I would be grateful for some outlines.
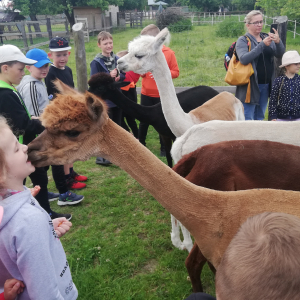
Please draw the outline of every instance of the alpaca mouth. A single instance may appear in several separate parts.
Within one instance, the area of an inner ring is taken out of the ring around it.
[[[33,150],[28,153],[28,160],[26,161],[30,161],[32,165],[34,165],[36,167],[42,167],[50,165],[47,162],[48,158],[47,155],[43,155],[36,153],[38,152]]]

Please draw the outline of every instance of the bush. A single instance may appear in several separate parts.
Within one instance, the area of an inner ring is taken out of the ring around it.
[[[182,18],[182,19],[175,23],[176,24],[169,25],[169,28],[170,32],[180,32],[186,30],[191,30],[192,28],[192,23],[190,19],[188,18]]]
[[[184,30],[190,30],[192,26],[191,20],[185,18],[181,15],[170,11],[164,11],[156,16],[156,24],[160,30],[161,30],[166,27],[172,32],[180,32]]]
[[[229,17],[222,22],[218,24],[218,27],[216,31],[216,35],[219,37],[224,37],[237,38],[245,34],[244,24],[243,22],[239,22],[235,20],[231,20]]]

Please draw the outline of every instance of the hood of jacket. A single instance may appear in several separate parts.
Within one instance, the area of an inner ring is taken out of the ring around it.
[[[28,204],[32,204],[34,203],[36,207],[43,211],[43,210],[39,205],[35,199],[31,194],[30,190],[26,187],[24,185],[24,191],[18,193],[10,196],[0,201],[0,204],[3,208],[4,212],[2,220],[0,226],[0,232],[14,216],[24,205]]]

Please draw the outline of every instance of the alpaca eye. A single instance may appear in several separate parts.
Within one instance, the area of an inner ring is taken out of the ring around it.
[[[71,130],[67,131],[64,133],[67,137],[74,138],[79,136],[80,132],[75,130]]]
[[[135,55],[136,58],[140,59],[144,57],[146,55]]]

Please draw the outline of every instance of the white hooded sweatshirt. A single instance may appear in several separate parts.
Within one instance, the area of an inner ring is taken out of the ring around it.
[[[54,230],[52,221],[46,211],[40,207],[38,203],[31,194],[30,190],[24,187],[24,191],[13,195],[1,200],[0,204],[4,209],[4,213],[2,221],[0,225],[0,294],[3,290],[5,280],[13,278],[23,281],[26,287],[23,292],[16,298],[19,300],[36,300],[40,299],[47,300],[75,300],[78,296],[78,292],[72,280],[70,270],[63,247]]]

